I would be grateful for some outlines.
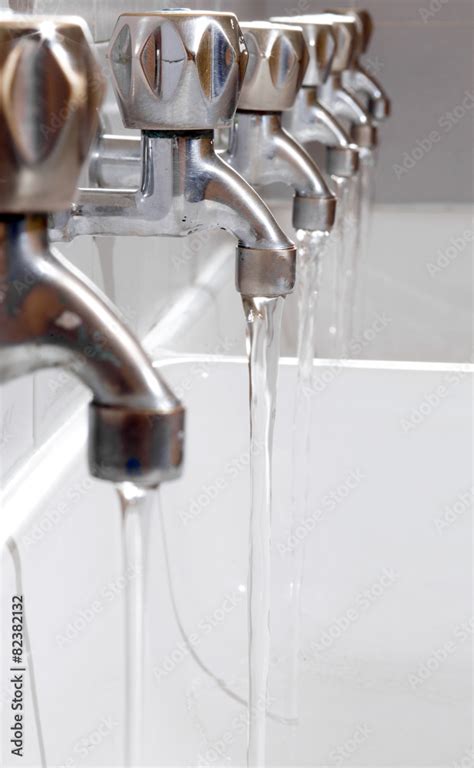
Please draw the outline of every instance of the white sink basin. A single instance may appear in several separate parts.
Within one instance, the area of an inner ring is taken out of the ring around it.
[[[302,647],[299,687],[302,715],[298,729],[269,720],[268,766],[447,766],[463,760],[471,747],[472,601],[471,437],[470,430],[472,368],[437,365],[360,363],[338,366],[319,362],[315,367],[309,517],[299,535],[306,548],[302,614]],[[215,678],[202,671],[183,642],[171,601],[158,511],[150,537],[149,641],[146,661],[147,693],[145,759],[152,766],[241,765],[245,763],[245,708],[222,692],[215,677],[245,698],[247,666],[246,585],[248,553],[248,417],[246,364],[237,358],[219,361],[197,356],[164,365],[169,384],[182,393],[189,408],[186,470],[183,479],[162,489],[162,504],[169,549],[173,591],[182,624],[196,653]],[[4,493],[1,500],[2,571],[1,686],[2,698],[1,765],[18,765],[9,747],[10,600],[17,590],[6,538],[14,534],[23,561],[23,584],[32,643],[48,765],[118,766],[123,758],[123,599],[119,509],[113,488],[88,479],[85,464],[85,423],[82,411]],[[285,682],[288,610],[285,547],[289,497],[295,368],[290,361],[281,366],[275,449],[273,630],[274,654],[270,692],[273,711],[285,714],[288,695]],[[24,765],[38,765],[38,746],[28,685]]]

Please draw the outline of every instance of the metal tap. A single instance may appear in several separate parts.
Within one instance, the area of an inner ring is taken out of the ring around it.
[[[285,113],[283,123],[295,139],[303,144],[318,142],[327,147],[327,170],[329,174],[345,178],[355,175],[359,168],[359,158],[358,147],[353,143],[346,129],[332,113],[320,102],[318,94],[319,89],[329,77],[336,53],[336,36],[331,24],[321,16],[275,17],[271,20],[280,24],[284,21],[301,29],[305,37],[309,54],[309,64],[301,87],[297,94],[293,109]]]
[[[60,255],[49,247],[47,214],[59,213],[73,202],[80,170],[85,161],[98,124],[98,109],[103,98],[104,83],[85,22],[71,17],[6,17],[0,20],[0,131],[2,138],[0,145],[0,381],[5,382],[44,368],[61,367],[76,375],[94,394],[89,411],[89,461],[91,473],[98,478],[116,482],[130,481],[142,486],[153,486],[179,475],[183,457],[184,412],[182,406],[155,371],[147,356],[107,299]]]
[[[230,135],[229,149],[222,157],[254,186],[259,187],[278,182],[282,182],[294,188],[293,225],[296,230],[330,232],[335,222],[336,199],[328,187],[318,167],[301,145],[282,127],[282,112],[292,110],[309,62],[309,55],[302,30],[294,26],[276,24],[267,22],[241,23],[250,58],[236,116]]]
[[[269,210],[252,187],[217,155],[214,146],[214,130],[230,125],[234,116],[248,60],[247,49],[235,14],[177,10],[152,13],[124,14],[119,18],[110,43],[109,56],[114,87],[125,127],[141,129],[141,182],[137,189],[116,189],[94,188],[80,190],[79,200],[68,216],[55,218],[54,237],[67,240],[79,234],[106,235],[185,236],[200,230],[219,228],[231,232],[238,239],[236,281],[238,290],[245,296],[283,296],[294,290],[296,249],[280,228]],[[94,165],[100,167],[112,159],[116,167],[120,166],[132,143],[110,136],[97,147]]]
[[[370,114],[363,103],[356,95],[345,87],[343,80],[344,72],[351,68],[356,55],[359,37],[359,29],[355,17],[344,14],[327,13],[322,15],[331,24],[336,36],[336,52],[329,77],[320,87],[318,92],[321,103],[337,116],[349,124],[353,141],[362,149],[374,149],[377,144],[377,129]]]
[[[361,62],[361,58],[367,51],[373,35],[374,27],[372,17],[366,9],[337,9],[337,13],[349,15],[355,19],[358,30],[358,35],[356,49],[350,67],[343,72],[343,84],[350,90],[356,92],[359,96],[367,101],[368,110],[374,121],[382,122],[388,118],[391,112],[391,102],[382,86],[374,76],[370,74]]]
[[[342,14],[325,13],[291,18],[291,22],[304,27],[305,24],[314,25],[316,29],[321,25],[328,25],[333,31],[336,46],[327,77],[318,83],[316,92],[318,100],[328,111],[348,125],[352,141],[361,149],[373,149],[377,143],[377,130],[367,109],[354,93],[348,90],[343,83],[343,73],[351,67],[357,48],[359,31],[355,17]]]

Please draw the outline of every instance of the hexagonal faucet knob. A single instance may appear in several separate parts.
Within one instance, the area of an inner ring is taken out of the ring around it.
[[[336,39],[336,49],[332,67],[331,74],[340,74],[350,68],[358,55],[360,43],[359,28],[358,22],[352,14],[327,12],[320,15],[330,23],[334,31]]]
[[[67,209],[75,198],[79,175],[98,127],[98,112],[105,89],[105,81],[93,51],[92,41],[86,23],[75,17],[17,17],[9,14],[0,19],[0,113],[0,214],[48,213]]]
[[[317,86],[325,82],[330,74],[340,74],[350,67],[357,53],[359,31],[357,22],[354,16],[341,13],[326,12],[292,17],[288,18],[286,22],[301,26],[305,32],[309,46],[314,49],[316,56],[321,56],[326,65],[313,73],[310,66],[304,85]],[[333,47],[330,55],[321,53],[321,38],[331,39]]]
[[[249,54],[249,63],[238,106],[239,110],[254,112],[280,112],[292,109],[301,86],[309,63],[309,55],[302,29],[295,26],[264,22],[250,22],[241,24]]]
[[[337,8],[334,13],[346,15],[355,18],[358,28],[358,44],[357,57],[367,52],[368,49],[373,36],[374,28],[374,23],[371,14],[366,9],[348,8]]]
[[[322,16],[313,15],[308,15],[285,17],[273,17],[270,21],[299,27],[303,31],[309,55],[309,62],[303,82],[303,86],[315,87],[326,82],[331,70],[336,50],[336,40],[332,25],[324,20]]]
[[[172,131],[203,131],[228,126],[234,117],[248,61],[247,48],[236,16],[232,13],[196,12],[185,10],[171,10],[151,13],[128,13],[120,16],[112,36],[108,54],[112,71],[114,87],[125,127],[147,130]]]

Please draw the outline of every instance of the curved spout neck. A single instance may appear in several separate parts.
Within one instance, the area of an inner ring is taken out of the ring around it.
[[[126,328],[113,307],[86,278],[73,268],[61,255],[49,249],[46,216],[2,216],[0,220],[0,381],[6,381],[43,368],[62,367],[74,374],[92,391],[90,456],[92,473],[99,477],[116,481],[134,480],[144,484],[154,484],[178,475],[182,460],[183,408],[163,380],[159,378],[138,342]]]
[[[310,231],[330,232],[334,223],[336,201],[317,165],[306,151],[282,126],[282,113],[260,113],[238,112],[231,134],[229,149],[223,158],[251,184],[258,188],[277,183],[283,183],[294,190],[293,224],[295,228]]]

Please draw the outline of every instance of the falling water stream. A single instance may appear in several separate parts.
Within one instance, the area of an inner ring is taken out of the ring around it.
[[[328,238],[324,232],[306,233],[300,230],[297,234],[298,248],[297,288],[298,302],[298,359],[297,382],[294,412],[293,431],[291,496],[290,516],[288,533],[292,535],[309,514],[309,502],[311,471],[311,447],[314,351],[316,342],[316,314],[317,302],[321,286],[321,278],[326,245]],[[287,704],[289,708],[289,719],[296,722],[298,717],[298,659],[300,648],[300,627],[301,593],[304,563],[304,548],[300,546],[291,552],[289,565],[290,605],[290,646],[289,650],[290,666],[289,694]]]
[[[367,293],[369,258],[369,250],[371,231],[373,207],[375,198],[375,177],[376,155],[374,151],[364,150],[360,155],[358,218],[359,222],[357,252],[357,269],[355,278],[353,314],[353,325],[356,338],[361,338],[366,326],[367,316]]]
[[[344,237],[344,220],[348,197],[348,189],[347,180],[339,177],[334,177],[335,192],[338,201],[335,226],[330,234],[328,248],[331,267],[331,283],[329,289],[331,300],[329,336],[330,342],[329,357],[336,359],[342,357],[344,318],[344,252],[345,248]]]
[[[258,450],[251,450],[252,457],[250,470],[251,492],[249,585],[249,723],[247,760],[249,768],[261,768],[265,765],[267,697],[270,660],[271,547],[272,491],[272,455],[280,342],[283,299],[244,298],[244,307],[247,323],[247,344],[250,378],[250,438],[252,447],[258,446]]]
[[[156,492],[143,490],[130,483],[125,483],[117,486],[122,515],[122,535],[124,575],[126,584],[125,595],[125,647],[126,651],[125,672],[126,679],[125,744],[125,768],[135,768],[143,764],[144,681],[144,664],[145,646],[144,642],[147,564],[146,549],[151,518],[156,498]]]
[[[338,202],[338,209],[335,226],[330,236],[329,247],[333,264],[333,272],[331,290],[332,303],[330,332],[331,344],[330,356],[334,359],[347,358],[349,354],[353,335],[353,319],[356,266],[359,242],[360,211],[359,178],[343,179],[335,176],[334,181]]]

